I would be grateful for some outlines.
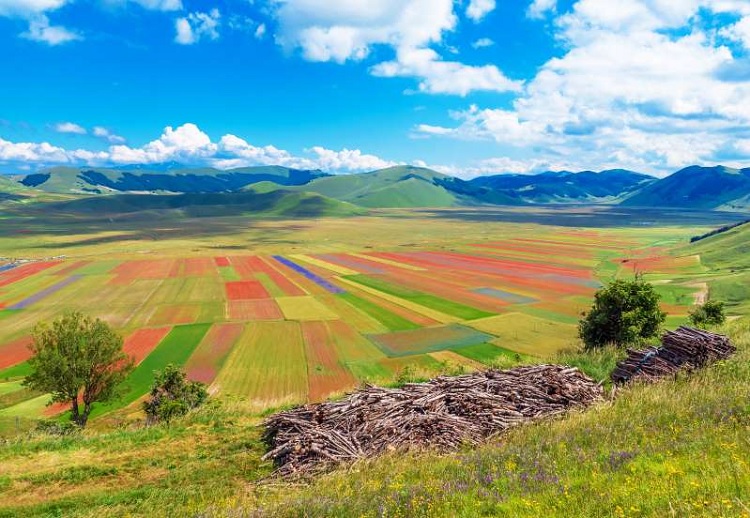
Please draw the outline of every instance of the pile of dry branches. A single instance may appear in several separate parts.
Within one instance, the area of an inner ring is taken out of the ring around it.
[[[270,450],[263,459],[273,459],[282,475],[314,471],[331,465],[373,457],[388,451],[432,447],[442,450],[452,450],[465,443],[475,444],[488,437],[516,425],[564,412],[572,407],[584,407],[603,397],[601,386],[581,373],[578,369],[554,365],[539,365],[503,371],[489,371],[454,377],[439,377],[427,383],[409,384],[395,390],[368,386],[350,395],[344,400],[305,406],[274,415],[266,421],[264,438]]]
[[[730,356],[737,350],[726,336],[688,327],[681,327],[675,331],[667,332],[662,338],[662,346],[657,348],[653,347],[642,350],[628,350],[628,357],[618,364],[611,376],[612,381],[616,383],[623,383],[636,379],[651,381],[667,376],[672,375],[680,370],[692,370]]]

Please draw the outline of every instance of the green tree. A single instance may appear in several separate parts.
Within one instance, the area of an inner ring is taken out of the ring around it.
[[[699,305],[690,311],[689,318],[692,325],[699,328],[705,328],[722,325],[726,320],[724,305],[724,303],[719,301],[706,301],[703,305]]]
[[[33,372],[24,380],[27,387],[53,395],[50,403],[71,403],[71,420],[80,427],[85,427],[95,402],[107,402],[116,395],[116,389],[132,370],[134,362],[122,351],[123,339],[105,323],[98,319],[93,319],[78,312],[69,312],[49,325],[45,323],[38,323],[33,330],[32,356],[29,361]]]
[[[595,295],[595,300],[589,312],[584,314],[579,324],[579,335],[587,348],[598,348],[611,344],[621,347],[638,343],[658,335],[667,315],[659,307],[660,297],[651,284],[644,281],[639,275],[635,280],[617,280],[602,288]]]
[[[148,400],[142,405],[150,423],[161,422],[169,422],[174,418],[182,416],[203,404],[209,397],[204,383],[187,380],[186,374],[179,368],[170,364],[163,371],[155,373],[155,379]]]

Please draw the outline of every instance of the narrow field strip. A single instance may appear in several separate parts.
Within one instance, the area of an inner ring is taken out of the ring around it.
[[[540,301],[538,299],[494,288],[479,288],[472,291],[474,292],[483,295],[500,299],[511,304],[526,304]]]
[[[9,307],[8,309],[25,309],[31,305],[36,303],[82,278],[79,276],[75,275],[67,278],[33,295]]]
[[[218,267],[230,267],[231,265],[230,259],[227,257],[215,257],[214,260],[214,264]]]
[[[301,324],[305,344],[308,373],[308,400],[312,402],[322,401],[331,394],[340,393],[356,386],[357,381],[348,369],[339,361],[334,341],[329,329],[324,322],[306,322]]]
[[[330,271],[336,274],[343,275],[355,275],[359,273],[358,271],[333,263],[304,254],[295,254],[290,256],[296,260],[302,261],[310,264]]]
[[[324,261],[348,268],[353,270],[357,273],[378,274],[382,274],[386,272],[382,269],[368,264],[364,261],[351,257],[345,254],[317,254],[315,257]]]
[[[225,281],[238,281],[242,279],[241,277],[232,266],[219,266],[218,269],[220,277]]]
[[[301,274],[305,277],[314,282],[331,293],[337,294],[345,292],[344,290],[336,286],[305,268],[282,256],[277,255],[272,257],[280,263],[286,266],[296,272]]]
[[[495,314],[426,293],[395,285],[378,278],[364,275],[358,275],[345,278],[348,280],[404,300],[412,302],[431,309],[457,318],[461,320],[467,320],[487,317]]]
[[[154,371],[163,370],[167,365],[172,364],[178,366],[183,366],[191,356],[210,328],[211,324],[195,324],[174,327],[152,352],[138,365],[125,382],[125,392],[116,400],[110,403],[96,407],[92,413],[92,417],[103,415],[117,409],[122,408],[134,402],[147,393],[152,385]]]
[[[244,331],[244,324],[237,323],[217,324],[211,328],[190,357],[185,365],[185,370],[189,379],[208,384],[212,382],[218,374],[235,344]]]
[[[255,322],[247,325],[244,332],[237,342],[216,379],[213,386],[225,395],[240,397],[249,408],[260,409],[292,403],[302,403],[307,399],[308,387],[307,365],[304,342],[299,323],[290,322]]]
[[[4,287],[25,279],[59,264],[59,261],[48,261],[44,262],[38,262],[23,264],[0,274],[0,287]]]
[[[0,410],[0,417],[23,417],[32,418],[41,417],[47,407],[47,404],[50,400],[50,395],[45,394],[22,402],[4,409]]]
[[[305,290],[290,279],[283,273],[268,259],[264,258],[259,258],[263,266],[263,273],[267,274],[270,278],[283,292],[287,296],[303,296],[308,294]]]
[[[453,349],[456,354],[486,365],[491,363],[499,358],[506,358],[510,360],[521,360],[522,358],[518,353],[501,347],[492,343],[485,343],[478,345]]]
[[[338,358],[347,365],[352,362],[376,360],[386,357],[372,342],[354,330],[348,323],[341,320],[325,322],[330,334],[333,338]]]
[[[343,283],[355,286],[361,290],[372,294],[416,312],[441,323],[449,323],[458,322],[462,320],[458,317],[441,312],[422,305],[399,297],[361,283],[355,281],[349,278],[340,277],[339,281]]]
[[[151,329],[141,329],[136,331],[130,335],[124,340],[123,351],[129,356],[133,358],[136,365],[141,363],[171,331],[171,326]]]
[[[54,271],[54,275],[59,276],[66,276],[70,274],[91,264],[93,262],[85,259],[81,261],[77,261],[70,264],[61,269]]]
[[[338,295],[339,297],[359,310],[365,313],[382,324],[391,331],[400,331],[420,328],[420,326],[368,300],[359,297],[349,292]]]
[[[362,290],[357,285],[353,284],[348,287],[348,292],[353,294],[358,297],[385,309],[411,322],[415,323],[419,327],[429,327],[438,325],[442,322],[437,321],[422,314],[367,291]]]
[[[374,255],[354,253],[349,254],[349,255],[370,261],[400,268],[405,270],[416,271],[427,271],[427,269],[422,267],[409,264],[405,264],[397,261],[382,257]]]

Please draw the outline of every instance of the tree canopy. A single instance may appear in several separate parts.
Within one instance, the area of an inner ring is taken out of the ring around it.
[[[657,336],[667,316],[659,307],[660,297],[651,284],[647,283],[640,276],[633,280],[616,280],[596,292],[594,302],[589,312],[585,314],[579,323],[579,335],[587,348],[601,347],[612,344],[621,347],[638,343],[650,338]]]
[[[691,324],[696,327],[703,328],[722,325],[726,321],[726,317],[724,309],[724,303],[719,301],[709,301],[697,306],[690,311],[689,317]]]
[[[81,427],[86,425],[94,403],[108,401],[116,395],[117,388],[132,370],[134,362],[123,351],[123,339],[104,322],[76,312],[69,312],[50,324],[38,323],[33,330],[32,356],[29,361],[32,371],[25,381],[26,386],[52,395],[51,403],[71,403],[71,420]]]

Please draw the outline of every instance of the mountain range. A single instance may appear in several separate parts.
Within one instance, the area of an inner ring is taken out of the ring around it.
[[[0,177],[0,201],[18,201],[34,194],[70,198],[96,197],[117,195],[117,206],[132,205],[136,198],[126,198],[139,193],[136,206],[170,207],[174,200],[161,202],[144,196],[182,195],[181,202],[201,205],[200,197],[212,194],[211,200],[218,205],[220,196],[227,195],[227,205],[235,206],[251,200],[279,200],[295,193],[294,203],[304,199],[300,195],[315,195],[315,206],[330,208],[335,213],[351,213],[353,207],[374,208],[445,207],[481,205],[586,204],[620,204],[632,207],[663,207],[732,210],[750,209],[750,169],[738,170],[720,166],[710,167],[690,166],[662,179],[632,171],[617,169],[595,172],[550,171],[534,175],[502,174],[464,180],[421,167],[399,166],[361,174],[332,175],[316,170],[300,170],[277,166],[249,167],[225,170],[209,168],[187,168],[171,162],[152,166],[123,166],[115,168],[79,168],[57,167],[26,175]],[[71,207],[106,207],[104,202],[77,202],[73,198]]]

